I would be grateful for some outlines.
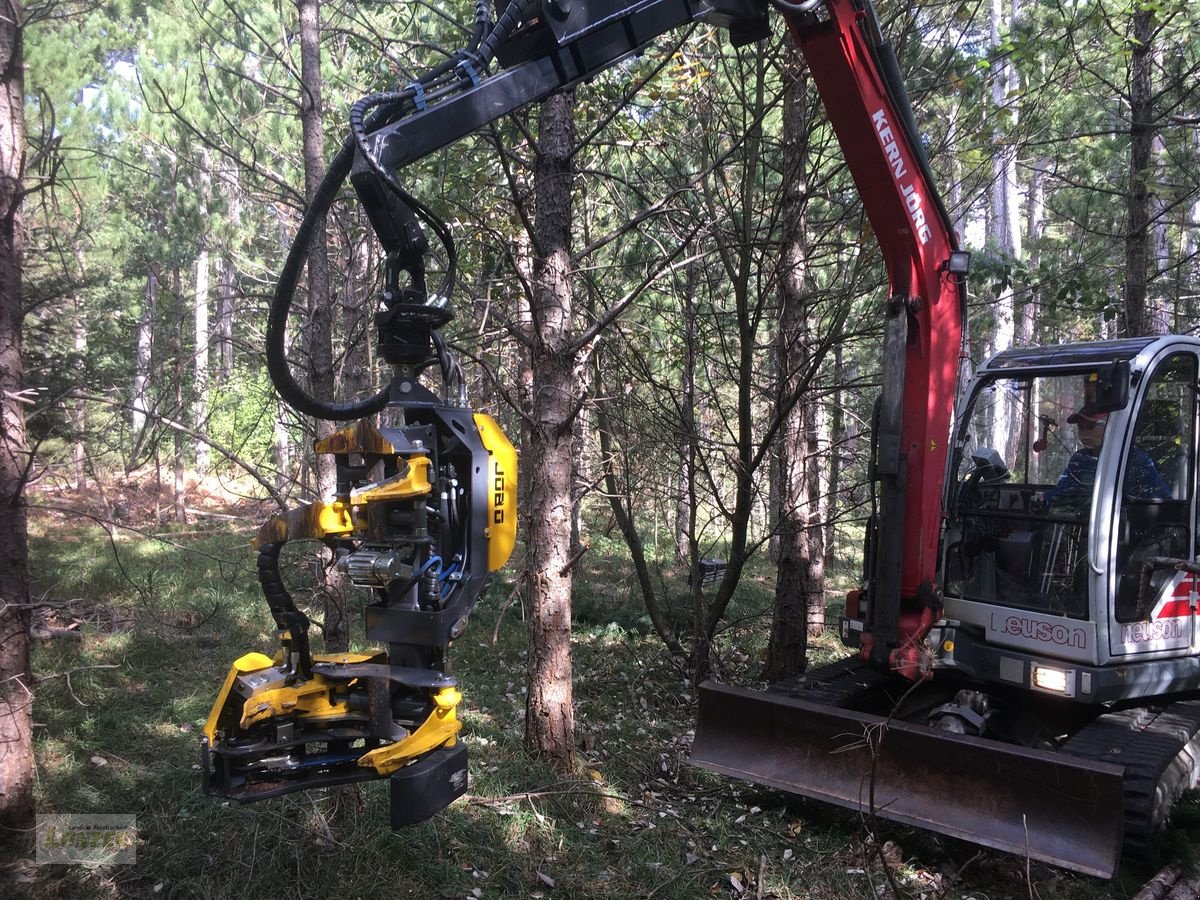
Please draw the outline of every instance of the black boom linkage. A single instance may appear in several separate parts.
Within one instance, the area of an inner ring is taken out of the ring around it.
[[[276,286],[267,327],[267,368],[282,399],[295,409],[321,419],[344,421],[376,414],[389,403],[405,399],[398,392],[416,376],[412,361],[428,359],[431,342],[437,350],[434,360],[448,365],[436,331],[451,317],[448,308],[457,274],[456,254],[449,228],[435,213],[399,185],[394,172],[527,105],[584,82],[639,51],[665,33],[701,20],[729,29],[734,44],[756,40],[768,34],[767,4],[753,0],[643,0],[628,5],[620,0],[512,0],[488,30],[488,0],[478,0],[476,30],[468,47],[452,54],[443,64],[397,91],[363,97],[349,115],[351,132],[335,155],[304,216]],[[373,397],[350,403],[325,402],[310,396],[293,377],[285,355],[286,323],[315,224],[327,213],[348,176],[388,257],[384,299],[387,309],[377,317],[382,356],[401,368],[395,380]],[[447,266],[441,285],[430,294],[424,281],[424,259],[428,249],[421,222],[435,234],[446,250]],[[494,59],[508,68],[490,76],[486,70]],[[399,286],[400,273],[408,273],[409,287]]]

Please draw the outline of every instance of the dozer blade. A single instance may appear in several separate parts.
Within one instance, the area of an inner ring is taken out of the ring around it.
[[[1119,859],[1122,837],[1122,767],[965,736],[787,697],[706,682],[699,687],[699,714],[691,763],[712,771],[896,821],[1104,878],[1113,876]]]

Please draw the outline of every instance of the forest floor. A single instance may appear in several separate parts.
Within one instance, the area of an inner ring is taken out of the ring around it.
[[[891,824],[878,827],[894,887],[865,851],[863,824],[849,813],[701,772],[687,764],[696,700],[685,669],[650,632],[622,553],[598,536],[578,568],[574,656],[579,762],[577,776],[566,780],[526,755],[522,745],[526,632],[510,580],[498,577],[453,653],[471,762],[469,794],[426,823],[396,833],[389,829],[386,783],[302,793],[242,807],[201,795],[197,739],[231,660],[251,650],[272,651],[274,638],[247,542],[255,521],[233,508],[205,527],[106,529],[35,510],[31,551],[40,625],[53,636],[35,642],[38,813],[133,813],[137,827],[136,863],[90,869],[19,862],[7,872],[18,896],[45,898],[173,897],[668,898],[926,898],[1129,898],[1154,870],[1127,866],[1115,881],[1104,882]],[[721,665],[731,680],[753,686],[769,621],[770,585],[765,572],[745,579],[720,643]],[[1164,840],[1164,856],[1179,855],[1200,835],[1200,804],[1188,802]],[[669,609],[682,616],[687,586],[664,573]],[[832,636],[817,641],[817,661],[839,654]],[[361,617],[350,632],[361,641]]]

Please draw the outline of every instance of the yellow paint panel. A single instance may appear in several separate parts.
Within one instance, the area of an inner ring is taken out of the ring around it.
[[[390,455],[396,452],[395,448],[369,420],[363,419],[354,424],[316,441],[314,445],[315,452],[321,454],[343,454],[354,453],[384,455]]]
[[[263,721],[294,713],[305,719],[316,719],[345,716],[350,710],[345,702],[331,702],[331,689],[334,683],[318,675],[311,680],[296,685],[260,691],[244,702],[240,727],[246,729]]]
[[[357,762],[360,767],[374,768],[380,776],[390,775],[411,760],[444,746],[455,746],[461,725],[456,716],[456,707],[463,697],[456,688],[448,687],[440,690],[434,697],[435,709],[421,726],[403,740],[377,748],[363,755]]]
[[[349,508],[341,502],[335,500],[327,503],[319,501],[274,516],[262,525],[252,544],[257,550],[267,544],[284,543],[291,540],[320,539],[330,535],[348,534],[354,529]]]
[[[260,670],[274,665],[274,660],[266,655],[259,652],[250,652],[237,659],[233,665],[239,674],[243,674]]]
[[[427,456],[418,455],[406,459],[407,467],[405,471],[383,481],[354,490],[351,494],[351,502],[356,505],[382,501],[391,501],[428,495],[432,489],[428,475],[430,460]]]
[[[495,571],[503,567],[510,556],[516,541],[517,521],[516,499],[517,493],[517,452],[498,424],[488,415],[476,412],[474,420],[484,447],[489,451],[488,474],[488,519],[487,523],[489,571]]]
[[[353,525],[348,507],[341,502],[335,501],[329,504],[323,504],[318,513],[318,527],[323,536],[334,534],[349,534],[353,529]]]
[[[204,726],[203,733],[208,740],[210,746],[215,742],[217,726],[220,714],[226,703],[235,681],[239,675],[267,668],[274,664],[273,660],[262,653],[252,652],[244,655],[236,660],[231,667],[220,690]]]

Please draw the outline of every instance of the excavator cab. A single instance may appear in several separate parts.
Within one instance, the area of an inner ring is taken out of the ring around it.
[[[1088,377],[1069,374],[1000,375],[982,382],[972,396],[963,423],[946,508],[948,514],[944,556],[944,582],[947,592],[973,602],[1036,609],[1048,608],[1059,614],[1078,617],[1088,613],[1087,545],[1098,456],[1106,436],[1107,414],[1087,408],[1082,388]]]
[[[1118,409],[1101,408],[1089,394],[1100,377],[1096,370],[1083,372],[1031,371],[992,374],[978,380],[962,417],[945,506],[947,514],[943,581],[947,594],[972,603],[1032,610],[1075,619],[1089,618],[1089,552],[1099,459],[1106,448],[1111,452],[1117,440],[1109,440]]]
[[[933,668],[953,668],[984,679],[1000,647],[1030,656],[1001,658],[1020,661],[1022,686],[1037,691],[1061,685],[1060,693],[1087,702],[1111,702],[1163,691],[1160,686],[1142,685],[1104,671],[1119,662],[1192,657],[1196,649],[1192,576],[1178,566],[1195,560],[1196,409],[1197,345],[1191,338],[1144,339],[1004,352],[983,366],[961,406],[946,484],[942,565],[945,612]],[[1077,664],[1070,678],[1036,678],[1042,659]],[[1006,666],[1015,683],[1016,661]]]

